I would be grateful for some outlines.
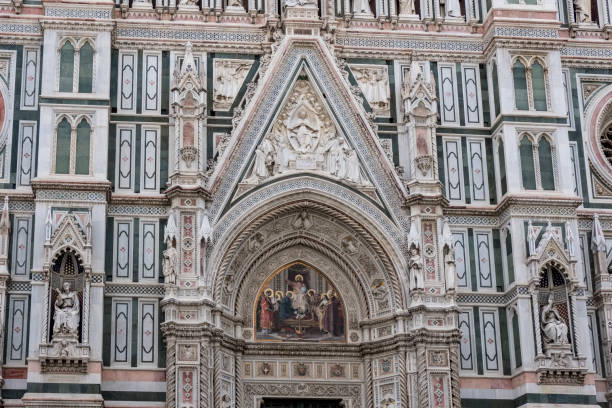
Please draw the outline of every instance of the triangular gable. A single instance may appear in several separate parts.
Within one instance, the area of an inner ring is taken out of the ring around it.
[[[345,184],[365,194],[381,205],[370,178],[364,170],[364,166],[350,142],[340,129],[335,118],[311,81],[305,66],[300,72],[285,97],[282,107],[278,111],[273,123],[263,140],[259,143],[234,196],[235,200],[254,187],[282,177],[305,173],[326,177]]]
[[[384,206],[396,223],[406,230],[409,222],[402,209],[406,190],[384,153],[377,136],[369,126],[363,110],[354,99],[338,68],[333,62],[333,58],[321,40],[288,37],[276,52],[264,77],[242,119],[235,130],[229,145],[220,159],[220,164],[209,180],[208,187],[214,198],[208,212],[214,220],[218,220],[224,209],[230,202],[239,184],[251,165],[251,160],[257,147],[269,131],[274,119],[281,108],[286,92],[291,88],[296,76],[305,67],[311,79],[327,103],[327,107],[337,120],[338,126],[356,152],[367,176],[372,183]]]

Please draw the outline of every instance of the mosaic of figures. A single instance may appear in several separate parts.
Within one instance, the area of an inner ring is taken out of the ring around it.
[[[265,284],[257,299],[256,306],[256,339],[261,340],[300,341],[343,341],[345,336],[345,325],[344,308],[339,293],[321,273],[304,264],[296,263],[280,271],[269,279]]]

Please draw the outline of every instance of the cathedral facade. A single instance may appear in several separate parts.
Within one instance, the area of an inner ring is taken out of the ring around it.
[[[0,397],[5,407],[344,408],[608,407],[612,399],[612,81],[612,0],[0,0]]]

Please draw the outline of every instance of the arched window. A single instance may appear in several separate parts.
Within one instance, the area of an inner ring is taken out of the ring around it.
[[[515,90],[515,103],[516,109],[521,110],[529,110],[529,104],[527,88],[527,84],[526,67],[520,59],[517,59],[513,66],[514,92]]]
[[[65,117],[57,124],[55,144],[54,170],[55,174],[71,174],[90,175],[91,139],[92,128],[87,119],[82,118],[75,123],[71,123],[68,118]]]
[[[89,174],[90,160],[90,140],[91,128],[86,119],[82,119],[77,128],[76,152],[75,167],[75,174]]]
[[[498,155],[499,171],[500,177],[501,191],[502,197],[507,191],[506,169],[505,166],[505,153],[503,141],[501,138],[498,141]]]
[[[91,93],[94,89],[94,60],[95,50],[93,44],[90,40],[85,40],[75,47],[71,40],[65,39],[60,42],[61,46],[58,51],[59,67],[59,79],[58,92],[68,92]]]
[[[527,134],[523,134],[520,140],[519,151],[520,149],[521,164],[523,187],[526,190],[555,190],[555,160],[554,147],[548,134],[542,134],[536,139],[535,144]]]
[[[80,48],[79,57],[79,81],[78,92],[83,93],[92,93],[93,69],[93,57],[94,51],[92,47],[88,41]]]
[[[535,110],[540,111],[546,111],[547,109],[546,85],[545,80],[545,72],[543,67],[539,60],[535,60],[531,67],[531,78],[533,97],[533,102]]]
[[[521,162],[522,178],[523,188],[527,190],[536,190],[536,176],[535,171],[533,149],[533,145],[530,139],[527,135],[523,135],[520,142],[520,154]]]
[[[515,106],[516,110],[548,111],[547,80],[547,69],[543,60],[539,57],[532,57],[528,61],[521,57],[517,57],[514,61],[513,68],[513,73],[515,96]]]
[[[493,123],[495,117],[500,114],[500,107],[499,88],[498,79],[497,66],[495,60],[491,67],[492,81],[493,93],[493,97],[494,107],[495,111],[493,115],[494,117],[491,119],[491,123]]]
[[[541,181],[542,188],[545,190],[554,190],[555,186],[553,164],[552,149],[551,145],[549,141],[546,137],[542,136],[540,139],[538,146],[538,156],[540,169]]]
[[[58,174],[68,174],[70,169],[71,132],[71,128],[70,124],[66,118],[63,118],[57,128],[55,163],[55,172]]]
[[[70,41],[66,41],[63,45],[60,50],[60,69],[59,92],[72,92],[73,90],[74,61],[75,57],[75,49]]]

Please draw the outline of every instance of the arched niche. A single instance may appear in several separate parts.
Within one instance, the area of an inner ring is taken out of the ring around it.
[[[296,261],[288,264],[277,270],[267,278],[257,293],[253,307],[253,324],[254,340],[259,341],[299,341],[318,342],[322,341],[341,342],[346,342],[346,324],[345,309],[341,293],[325,275],[311,265],[301,261]]]

